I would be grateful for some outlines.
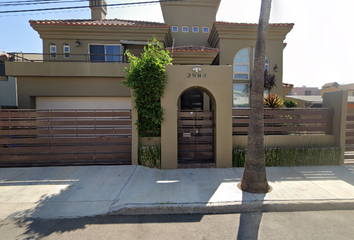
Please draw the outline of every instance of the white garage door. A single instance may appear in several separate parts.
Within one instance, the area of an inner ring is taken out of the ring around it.
[[[36,97],[36,109],[131,109],[131,97]]]

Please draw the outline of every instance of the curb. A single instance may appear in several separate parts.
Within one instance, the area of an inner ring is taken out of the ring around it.
[[[339,210],[354,210],[354,200],[351,199],[347,200],[322,200],[300,201],[265,201],[239,202],[208,203],[200,203],[168,204],[126,204],[115,209],[112,209],[108,211],[107,215],[152,215],[175,214],[215,214],[234,213],[257,212],[280,212],[303,211],[316,211]]]

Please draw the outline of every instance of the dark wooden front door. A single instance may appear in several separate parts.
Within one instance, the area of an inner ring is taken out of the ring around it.
[[[181,168],[212,167],[215,167],[214,152],[214,110],[202,110],[198,111],[192,110],[179,110],[178,113],[178,167]]]

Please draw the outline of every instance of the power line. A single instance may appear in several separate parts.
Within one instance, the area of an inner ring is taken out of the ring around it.
[[[18,10],[4,11],[0,11],[0,14],[14,13],[27,12],[49,11],[58,10],[73,9],[88,8],[91,6],[74,6],[72,7],[66,7],[48,8],[36,9]],[[111,4],[103,5],[99,5],[96,7],[105,6],[109,7],[120,6],[136,5],[149,4],[153,4],[163,2],[168,2],[181,1],[185,1],[183,0],[164,0],[162,1],[157,0],[153,1],[139,2],[125,3]]]
[[[44,4],[57,4],[66,3],[83,2],[88,2],[88,0],[67,0],[61,1],[55,0],[51,0],[37,1],[33,0],[31,1],[26,1],[10,2],[0,3],[0,6],[8,7],[17,6],[33,5]]]

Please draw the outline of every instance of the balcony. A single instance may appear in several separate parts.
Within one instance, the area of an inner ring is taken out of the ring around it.
[[[115,77],[125,77],[126,74],[124,68],[129,66],[124,55],[119,54],[73,54],[69,53],[63,54],[56,53],[46,54],[24,53],[13,53],[9,60],[5,62],[5,70],[7,75],[17,77],[25,76],[32,77],[36,76],[39,77]]]
[[[62,54],[56,53],[43,54],[39,53],[11,53],[11,58],[10,56],[9,61],[14,62],[84,62],[107,63],[126,63],[128,62],[124,54],[78,54],[66,53]]]

